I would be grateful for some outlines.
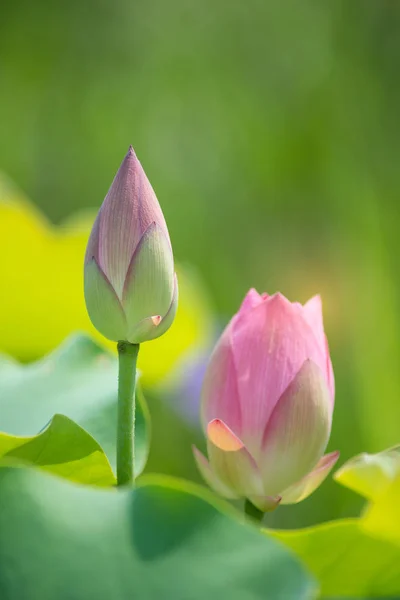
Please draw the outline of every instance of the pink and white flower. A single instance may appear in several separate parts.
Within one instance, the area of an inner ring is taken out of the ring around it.
[[[203,385],[201,405],[202,423],[207,439],[209,461],[194,447],[194,454],[198,467],[207,483],[226,498],[247,498],[262,511],[274,509],[279,503],[286,504],[298,502],[313,492],[327,476],[339,457],[339,452],[323,455],[330,436],[334,399],[334,377],[323,323],[320,296],[315,296],[304,305],[290,302],[279,293],[272,296],[261,295],[252,288],[245,298],[239,311],[228,324],[212,354]]]

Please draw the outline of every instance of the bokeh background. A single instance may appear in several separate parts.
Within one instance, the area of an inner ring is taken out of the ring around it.
[[[194,271],[208,307],[198,313],[199,336],[206,329],[209,342],[238,307],[249,286],[272,293],[278,289],[293,300],[305,301],[316,292],[321,293],[337,384],[337,399],[330,450],[341,449],[342,461],[361,451],[376,452],[400,441],[400,267],[399,257],[400,127],[399,114],[400,4],[389,0],[284,1],[138,0],[92,0],[55,3],[48,0],[20,0],[0,5],[0,167],[56,225],[82,209],[98,208],[128,147],[132,143],[161,202],[168,223],[177,261]],[[189,444],[201,438],[191,411],[209,348],[203,343],[195,361],[184,363],[184,384],[149,386],[148,392],[155,425],[149,469],[197,479]],[[361,499],[330,480],[302,505],[279,509],[269,517],[271,526],[295,527],[359,512]],[[9,350],[12,334],[4,326],[0,333],[0,349]],[[62,321],[56,287],[51,298],[53,316]],[[22,244],[23,228],[12,232],[11,252]],[[23,268],[29,273],[34,267],[28,252]],[[58,277],[68,267],[61,261]],[[10,257],[0,257],[4,267]]]

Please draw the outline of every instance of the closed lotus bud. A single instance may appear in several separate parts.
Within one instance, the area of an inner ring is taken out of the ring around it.
[[[194,453],[198,467],[207,483],[226,498],[246,498],[262,511],[273,510],[279,503],[286,504],[299,502],[313,492],[326,477],[338,459],[339,453],[323,454],[329,440],[334,402],[334,377],[327,342],[324,332],[320,297],[316,296],[305,304],[291,303],[280,294],[260,296],[255,290],[250,290],[238,312],[225,329],[211,357],[203,385],[201,404],[202,424],[207,437],[209,461],[194,447]]]
[[[156,338],[166,332],[173,322],[177,308],[178,292],[172,249],[165,220],[154,192],[131,146],[99,211],[90,236],[85,257],[84,282],[86,306],[93,325],[107,338],[114,341],[126,341],[136,344]]]

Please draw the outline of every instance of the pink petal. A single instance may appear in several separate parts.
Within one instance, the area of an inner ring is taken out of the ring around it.
[[[98,213],[92,228],[89,238],[86,250],[85,259],[85,265],[89,263],[93,259],[95,258],[96,264],[100,265],[99,252],[99,230],[100,214]]]
[[[219,419],[225,422],[236,435],[241,436],[241,418],[240,405],[237,387],[237,376],[234,363],[230,341],[231,337],[231,322],[224,331],[213,352],[206,372],[203,384],[201,398],[201,417],[203,428],[206,433],[207,424],[215,419]]]
[[[323,347],[325,347],[325,336],[323,322],[322,307],[322,303],[321,298],[318,294],[306,302],[306,304],[302,307],[304,316],[311,328],[319,343]]]
[[[306,359],[311,358],[325,373],[326,365],[325,350],[321,348],[304,317],[289,301],[280,294],[275,294],[253,309],[243,314],[239,313],[236,319],[231,322],[232,336],[232,346],[234,362],[232,370],[236,367],[238,389],[241,409],[241,438],[255,457],[259,451],[263,433],[269,418],[279,398],[296,375]],[[235,413],[240,414],[238,408]]]
[[[144,233],[151,223],[156,222],[164,231],[169,241],[168,230],[159,203],[138,159],[131,146],[113,182],[99,212],[96,228],[99,241],[98,256],[100,266],[108,278],[120,299],[122,298],[122,292],[128,268],[135,249]]]
[[[263,492],[260,474],[255,461],[241,441],[229,428],[226,424],[219,420],[214,420],[208,425],[207,430],[209,436],[208,441],[208,454],[211,467],[221,481],[230,489],[234,490],[239,497],[263,497]]]
[[[340,454],[338,450],[322,457],[314,469],[298,482],[286,489],[282,494],[282,504],[291,504],[299,502],[303,500],[313,493],[321,484],[326,478],[336,463]]]
[[[208,461],[200,451],[194,446],[192,446],[192,449],[197,466],[203,478],[208,485],[216,492],[223,497],[230,499],[237,499],[238,497],[233,490],[221,482],[217,476],[212,469]]]
[[[251,288],[246,295],[243,301],[239,310],[239,312],[245,312],[257,306],[263,302],[263,297],[259,295],[257,291],[253,288]]]
[[[324,350],[326,355],[326,373],[328,385],[331,393],[332,403],[334,400],[334,395],[335,391],[333,370],[326,336],[324,332],[322,308],[322,303],[320,295],[316,295],[309,300],[303,307],[303,313],[306,319],[314,333],[319,343]]]
[[[331,417],[329,391],[324,377],[319,367],[310,360],[306,360],[299,372],[279,400],[268,423],[264,434],[262,456],[258,462],[263,477],[265,493],[272,496],[279,495],[288,487],[302,478],[316,465],[326,447],[330,435]]]
[[[332,402],[332,410],[334,405],[335,391],[335,385],[334,374],[331,360],[330,355],[327,337],[325,335],[326,364],[326,367],[328,387],[330,391]]]

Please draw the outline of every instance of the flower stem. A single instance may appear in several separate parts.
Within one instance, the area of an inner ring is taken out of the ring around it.
[[[119,341],[117,346],[118,350],[119,364],[118,395],[117,450],[117,486],[134,484],[134,456],[135,434],[135,399],[136,377],[136,367],[139,348],[139,344],[133,344],[123,341]]]
[[[259,509],[255,506],[247,499],[245,501],[244,510],[245,514],[250,517],[250,518],[259,522],[260,524],[262,521],[264,516],[264,512]]]

